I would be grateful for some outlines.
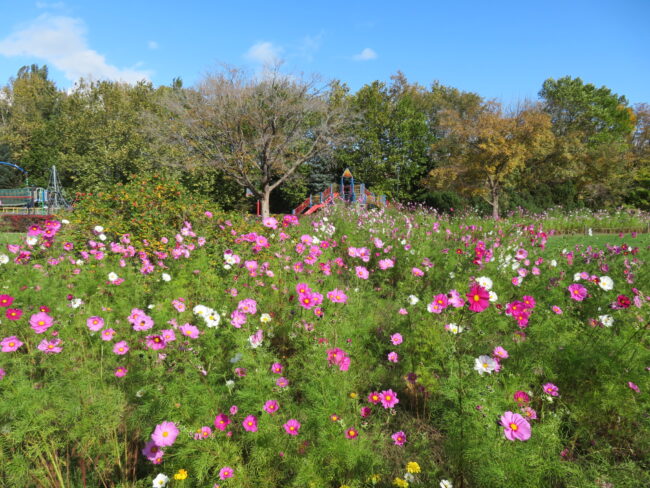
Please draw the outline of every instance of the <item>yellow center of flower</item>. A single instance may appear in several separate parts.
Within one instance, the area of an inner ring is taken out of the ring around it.
[[[50,344],[48,346],[49,349],[53,349],[54,347],[54,345]]]
[[[15,343],[14,342],[10,342],[9,345],[9,347],[14,347]]]
[[[487,369],[488,368],[488,364],[487,363],[483,363],[483,368]]]
[[[163,438],[164,437],[166,437],[170,434],[166,431],[162,433]]]
[[[516,431],[518,430],[518,426],[514,423],[510,423],[509,426],[512,429],[510,430]]]
[[[474,300],[474,301],[478,301],[480,300],[480,296],[477,294],[473,296]]]
[[[39,327],[40,326],[42,326],[46,323],[45,322],[41,320],[41,321],[38,322]]]
[[[385,398],[386,401],[389,401],[393,398],[389,395],[386,395]]]

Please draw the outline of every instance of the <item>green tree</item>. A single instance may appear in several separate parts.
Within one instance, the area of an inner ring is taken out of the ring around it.
[[[46,185],[49,177],[49,168],[58,162],[59,150],[61,138],[59,131],[59,120],[61,100],[65,97],[48,78],[48,70],[46,66],[31,65],[22,67],[15,78],[10,79],[9,83],[0,90],[0,152],[5,160],[16,163],[25,168],[30,174],[30,184]]]
[[[565,181],[570,180],[576,187],[577,194],[593,206],[614,204],[620,201],[625,178],[629,176],[630,165],[628,157],[630,137],[634,129],[634,115],[624,96],[619,96],[606,87],[597,88],[592,84],[584,84],[580,78],[567,77],[557,79],[546,79],[539,94],[543,101],[544,109],[551,118],[554,133],[557,137],[555,148],[541,164],[548,175],[560,176]]]

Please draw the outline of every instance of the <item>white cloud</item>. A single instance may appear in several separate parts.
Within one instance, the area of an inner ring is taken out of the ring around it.
[[[258,42],[249,48],[245,55],[248,60],[267,66],[275,65],[281,62],[281,58],[282,48],[278,46],[274,46],[272,42]]]
[[[366,61],[376,59],[378,56],[376,52],[373,49],[369,48],[365,48],[358,54],[353,56],[353,59],[357,61]]]
[[[305,59],[309,62],[313,61],[315,53],[319,50],[322,44],[323,33],[322,32],[316,36],[307,36],[303,37],[296,49],[298,56],[299,56]]]
[[[89,48],[87,44],[85,24],[82,20],[64,16],[53,16],[45,14],[25,25],[0,41],[0,54],[8,57],[21,56],[37,58],[62,71],[67,79],[75,81],[81,77],[86,77],[90,76],[96,79],[107,79],[132,83],[149,78],[150,72],[128,68],[121,68],[108,64],[104,56]]]
[[[155,41],[148,41],[147,45],[149,49],[154,50],[158,49],[159,46],[157,42]]]

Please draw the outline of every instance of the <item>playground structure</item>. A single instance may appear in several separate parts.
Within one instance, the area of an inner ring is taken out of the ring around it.
[[[25,175],[25,187],[21,188],[4,189],[0,189],[0,214],[35,215],[48,215],[56,211],[70,206],[64,197],[62,189],[55,166],[51,168],[50,180],[47,189],[40,187],[30,186],[27,172],[22,168],[12,163],[4,162],[0,161],[0,165],[10,167],[19,171]]]
[[[356,183],[352,174],[348,168],[342,174],[339,184],[331,184],[323,191],[319,193],[311,195],[297,207],[292,212],[293,215],[308,215],[317,211],[327,205],[331,205],[338,201],[366,206],[373,205],[378,207],[387,205],[387,200],[385,195],[377,195],[367,189],[363,183]]]

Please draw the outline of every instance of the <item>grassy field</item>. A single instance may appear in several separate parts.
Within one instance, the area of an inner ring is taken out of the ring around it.
[[[19,243],[22,236],[22,234],[16,233],[4,233],[0,232],[0,246],[4,247],[4,245],[9,244],[15,244]]]

